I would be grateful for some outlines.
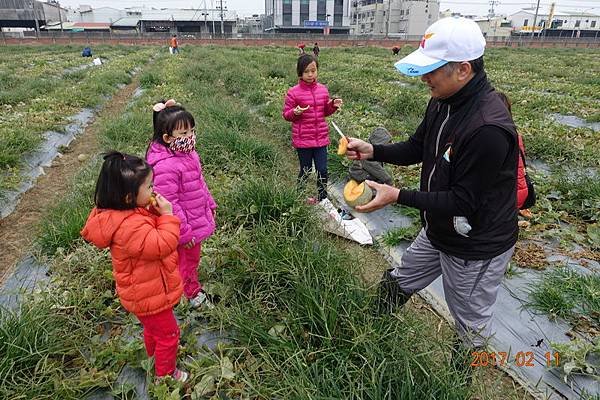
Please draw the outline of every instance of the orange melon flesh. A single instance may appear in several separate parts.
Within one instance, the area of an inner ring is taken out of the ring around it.
[[[342,137],[339,142],[339,144],[337,154],[341,156],[345,155],[347,150],[348,142],[347,138],[343,137]]]
[[[361,206],[366,204],[372,200],[373,194],[372,189],[367,185],[363,182],[359,184],[359,183],[354,180],[350,180],[344,187],[344,198],[349,207]]]

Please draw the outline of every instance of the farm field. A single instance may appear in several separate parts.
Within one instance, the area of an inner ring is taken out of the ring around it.
[[[115,114],[104,116],[95,122],[100,148],[143,155],[151,135],[151,105],[158,99],[174,98],[193,112],[198,128],[198,148],[207,182],[219,206],[217,232],[203,244],[201,279],[209,292],[224,299],[214,309],[197,312],[182,303],[176,310],[182,329],[181,361],[194,378],[186,388],[171,382],[148,386],[149,396],[158,399],[186,398],[473,399],[530,399],[527,393],[494,368],[476,370],[470,388],[450,366],[451,328],[418,300],[394,316],[378,317],[371,312],[375,299],[375,283],[388,264],[376,249],[380,246],[393,246],[411,239],[417,230],[390,232],[382,243],[367,249],[323,233],[311,208],[295,190],[297,159],[290,145],[290,125],[281,118],[283,95],[295,82],[295,50],[275,47],[247,48],[187,47],[175,58],[162,53],[149,65],[156,48],[104,47],[93,51],[109,60],[102,68],[63,72],[84,63],[75,47],[24,48],[0,47],[0,189],[9,188],[18,180],[21,156],[40,144],[43,131],[61,128],[80,108],[99,106],[116,90],[116,85],[132,81],[127,72],[140,67],[139,83],[144,92]],[[512,98],[515,121],[524,141],[539,200],[521,231],[520,244],[507,278],[522,268],[542,269],[540,282],[532,282],[532,309],[585,328],[578,345],[589,353],[598,352],[600,324],[598,264],[600,260],[600,132],[592,128],[600,119],[600,51],[566,49],[493,49],[486,53],[486,69],[494,86]],[[109,255],[84,243],[77,235],[88,213],[101,156],[95,153],[85,164],[59,202],[39,220],[33,252],[50,270],[50,286],[24,298],[18,311],[0,309],[0,398],[81,399],[104,391],[119,399],[136,398],[135,388],[117,379],[125,365],[141,373],[149,370],[135,318],[125,314],[114,294]],[[328,85],[331,95],[344,98],[344,109],[331,118],[349,135],[365,139],[374,127],[385,126],[401,141],[417,127],[428,99],[428,90],[418,79],[405,78],[394,70],[392,52],[373,48],[323,49],[320,58],[320,81]],[[416,187],[419,167],[392,168],[397,186]],[[333,179],[345,179],[348,162],[337,157],[334,134],[328,163]],[[228,339],[217,346],[202,346],[197,335],[208,331]],[[578,260],[591,274],[580,275],[563,268],[565,257]],[[578,369],[587,367],[587,360],[573,349],[562,349]],[[582,127],[574,128],[557,122],[561,115],[577,116]],[[415,212],[400,207],[396,211],[414,216]]]
[[[79,46],[60,46],[40,48],[32,47],[2,46],[0,52],[0,135],[3,139],[0,143],[0,199],[3,191],[15,188],[21,181],[20,173],[23,155],[38,149],[42,142],[44,132],[63,129],[69,118],[85,108],[93,108],[102,104],[119,86],[131,82],[131,74],[137,66],[146,62],[157,50],[152,48],[97,46],[94,56],[102,59],[104,63],[101,67],[91,66],[92,59],[81,57],[81,50]]]

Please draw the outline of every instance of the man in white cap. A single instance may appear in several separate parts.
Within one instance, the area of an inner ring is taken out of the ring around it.
[[[421,41],[418,49],[394,64],[401,73],[411,76],[420,76],[432,94],[424,118],[416,131],[407,141],[385,145],[373,145],[358,139],[350,139],[347,155],[351,159],[369,159],[400,165],[422,164],[420,190],[398,189],[388,185],[366,181],[378,193],[372,201],[356,210],[367,212],[395,203],[420,209],[423,228],[403,256],[400,265],[385,272],[380,285],[380,312],[392,312],[407,301],[411,295],[427,286],[442,274],[445,297],[462,343],[468,348],[483,347],[491,332],[490,321],[499,286],[514,249],[518,234],[516,196],[516,180],[518,153],[516,130],[509,112],[488,81],[484,69],[483,59],[485,40],[477,24],[472,20],[453,17],[439,20],[428,28]]]

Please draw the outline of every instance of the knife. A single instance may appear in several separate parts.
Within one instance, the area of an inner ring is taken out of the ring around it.
[[[332,124],[334,128],[342,138],[346,138],[347,141],[349,139],[346,137],[335,123],[336,122],[331,121]]]

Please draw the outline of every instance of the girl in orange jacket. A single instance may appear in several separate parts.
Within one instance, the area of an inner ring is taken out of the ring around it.
[[[179,219],[173,215],[171,204],[159,194],[153,193],[153,173],[148,163],[139,157],[112,151],[106,154],[96,186],[94,199],[96,207],[92,210],[81,233],[84,239],[100,248],[110,248],[117,294],[124,308],[136,315],[143,326],[144,341],[148,356],[155,356],[155,372],[158,377],[169,375],[183,383],[187,380],[189,374],[176,368],[176,361],[180,332],[173,311],[174,306],[179,302],[183,290],[178,268],[177,248],[179,240]]]

